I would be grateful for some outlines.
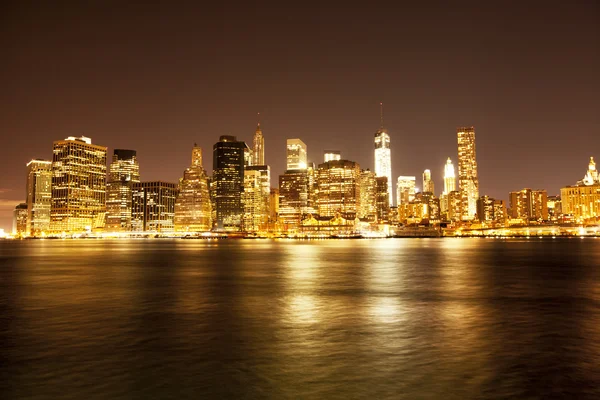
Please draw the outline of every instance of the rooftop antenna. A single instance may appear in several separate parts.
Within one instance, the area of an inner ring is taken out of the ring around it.
[[[384,126],[383,123],[383,102],[380,102],[380,127],[382,130]]]
[[[258,127],[260,127],[260,112],[257,113]]]

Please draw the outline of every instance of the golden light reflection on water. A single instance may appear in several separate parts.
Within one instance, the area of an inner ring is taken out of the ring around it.
[[[320,246],[315,245],[286,246],[287,254],[285,260],[284,271],[286,286],[291,294],[284,299],[285,304],[286,320],[294,324],[314,324],[319,322],[321,313],[322,301],[316,294],[319,283],[319,271],[321,267],[319,256],[322,250]]]
[[[370,301],[368,309],[370,319],[374,322],[377,323],[389,324],[402,322],[406,320],[408,315],[405,309],[397,298],[387,297],[377,297]]]

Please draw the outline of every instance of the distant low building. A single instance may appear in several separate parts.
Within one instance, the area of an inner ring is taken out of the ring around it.
[[[561,188],[561,199],[562,213],[578,222],[582,222],[593,219],[595,220],[600,217],[600,178],[593,157],[591,157],[588,167],[588,171],[582,180],[578,181],[576,185]]]
[[[544,221],[548,220],[547,194],[546,190],[534,190],[526,188],[519,191],[509,193],[510,205],[510,217],[513,219],[519,219],[527,221]]]

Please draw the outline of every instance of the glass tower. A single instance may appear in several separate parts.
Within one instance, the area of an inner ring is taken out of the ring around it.
[[[50,221],[52,172],[52,162],[44,160],[31,160],[27,165],[27,195],[26,199],[27,209],[27,214],[26,233],[31,236],[38,236],[43,234],[49,230]]]
[[[469,221],[475,218],[477,211],[477,200],[479,197],[479,185],[477,169],[475,141],[475,132],[474,127],[457,127],[458,151],[458,168],[459,190],[461,197],[461,219]]]
[[[139,165],[135,150],[114,149],[113,156],[109,169],[106,193],[106,206],[107,210],[106,219],[106,230],[111,232],[131,230],[132,200],[132,185],[140,181],[140,174]]]

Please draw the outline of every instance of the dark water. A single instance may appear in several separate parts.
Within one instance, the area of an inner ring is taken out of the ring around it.
[[[211,242],[197,240],[67,241],[0,241],[0,399],[90,399],[243,398],[504,399],[600,398],[600,240],[585,239],[501,241],[480,239],[399,239],[296,242],[235,240]]]

